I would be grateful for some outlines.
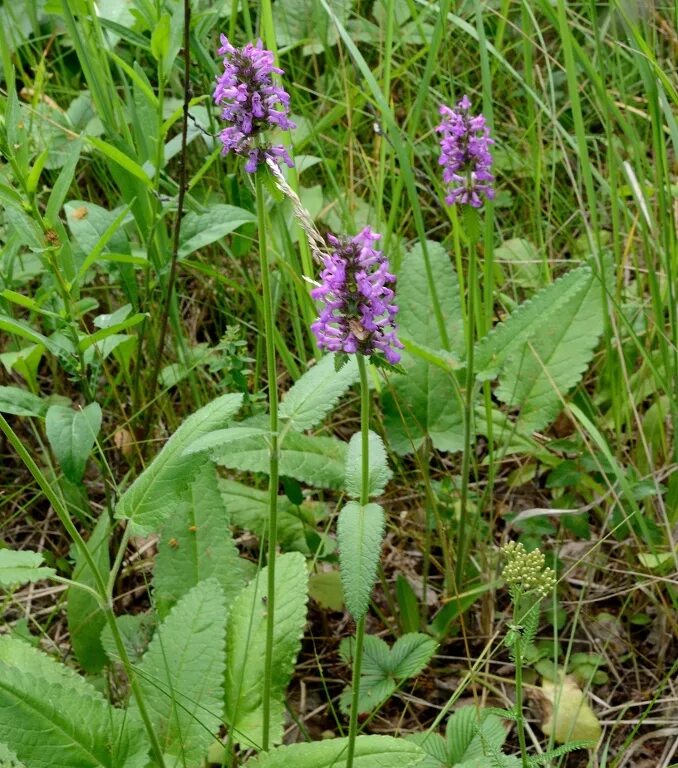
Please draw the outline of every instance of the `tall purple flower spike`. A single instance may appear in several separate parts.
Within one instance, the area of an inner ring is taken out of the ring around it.
[[[381,236],[367,227],[353,238],[338,238],[332,235],[326,237],[332,248],[331,252],[323,256],[324,268],[321,272],[321,284],[311,292],[311,296],[323,303],[318,319],[311,326],[320,348],[333,352],[360,353],[364,355],[381,352],[389,363],[395,364],[401,359],[398,350],[404,347],[397,337],[396,317],[398,308],[394,301],[395,276],[390,273],[387,258],[372,246]]]
[[[262,133],[272,128],[287,130],[294,128],[295,124],[288,118],[289,96],[283,88],[274,84],[271,77],[272,73],[283,74],[282,70],[274,66],[273,52],[264,49],[260,39],[256,45],[249,43],[240,49],[233,46],[222,33],[219,55],[223,55],[224,71],[217,81],[214,93],[215,104],[222,107],[221,118],[229,125],[220,132],[220,139],[223,145],[222,154],[234,153],[248,158],[244,169],[252,174],[268,157],[278,162],[282,160],[291,168],[294,164],[283,145],[271,146],[261,139]]]
[[[455,110],[444,105],[440,107],[439,112],[442,117],[442,122],[436,129],[441,135],[441,155],[438,163],[443,167],[443,180],[448,186],[448,193],[445,200],[448,205],[467,204],[479,209],[483,204],[482,196],[489,200],[494,199],[495,194],[493,186],[494,177],[491,173],[492,157],[488,148],[495,142],[490,138],[489,131],[484,115],[472,116],[468,113],[472,103],[466,94],[458,103]]]

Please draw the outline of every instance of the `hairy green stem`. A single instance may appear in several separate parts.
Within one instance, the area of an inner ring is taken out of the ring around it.
[[[275,616],[275,566],[277,535],[277,501],[279,470],[278,409],[277,377],[274,332],[274,318],[266,236],[266,214],[263,189],[259,173],[255,175],[259,247],[264,323],[264,338],[266,355],[270,428],[269,445],[269,489],[267,606],[265,665],[263,688],[263,710],[262,747],[265,752],[270,747],[270,726],[272,663]]]
[[[107,585],[86,543],[73,522],[67,509],[54,491],[46,477],[2,414],[0,414],[0,428],[30,472],[54,510],[64,528],[76,546],[93,574],[97,594],[101,602],[105,618],[111,632],[123,665],[126,671],[139,712],[147,732],[154,758],[161,768],[165,766],[162,750],[146,707],[143,695],[117,625],[111,603],[107,595]]]
[[[361,485],[360,502],[362,509],[361,514],[364,514],[364,509],[369,501],[369,434],[370,412],[370,397],[365,359],[358,353],[357,358],[360,377],[361,409]],[[352,694],[349,725],[349,739],[346,762],[346,768],[352,768],[358,729],[359,689],[365,628],[365,614],[357,620],[353,659],[352,682]]]

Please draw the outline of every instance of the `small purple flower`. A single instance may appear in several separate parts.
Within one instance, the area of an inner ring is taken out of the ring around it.
[[[491,173],[492,157],[488,148],[495,142],[490,138],[489,131],[484,115],[472,116],[469,113],[471,102],[466,94],[458,103],[455,110],[444,105],[440,107],[439,112],[442,117],[442,122],[436,129],[441,135],[441,155],[438,163],[443,167],[443,180],[448,186],[448,194],[445,199],[447,205],[468,204],[478,209],[483,205],[482,194],[489,200],[494,199],[495,194],[492,184],[495,178]]]
[[[398,350],[404,347],[396,336],[397,328],[395,319],[399,309],[394,302],[396,277],[390,273],[387,258],[372,246],[381,236],[367,227],[353,238],[338,238],[332,235],[326,236],[332,251],[323,256],[324,268],[321,272],[321,284],[311,292],[311,296],[323,303],[319,318],[311,326],[320,347],[329,351],[370,355],[374,352],[381,352],[389,363],[395,364],[401,359]]]
[[[282,70],[274,66],[273,52],[264,49],[260,39],[256,45],[249,43],[242,48],[235,48],[222,33],[219,55],[223,55],[224,71],[217,81],[214,93],[215,104],[222,107],[221,118],[229,125],[220,132],[220,138],[223,145],[222,154],[226,155],[231,151],[248,158],[244,169],[252,174],[268,157],[276,161],[282,160],[292,168],[293,163],[286,149],[281,145],[271,146],[260,140],[263,132],[272,128],[287,130],[294,128],[295,124],[288,118],[289,96],[282,87],[273,84],[272,73],[283,74]]]

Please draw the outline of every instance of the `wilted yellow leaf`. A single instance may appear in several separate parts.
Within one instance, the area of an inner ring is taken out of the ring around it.
[[[559,743],[575,740],[597,741],[601,734],[601,726],[595,714],[586,701],[584,694],[579,688],[573,677],[569,676],[564,676],[556,683],[544,679],[541,686],[541,698],[544,711],[544,721],[541,727],[543,732],[547,735],[553,734],[555,741]]]

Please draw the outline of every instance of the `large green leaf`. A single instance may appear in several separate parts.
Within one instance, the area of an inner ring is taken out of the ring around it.
[[[156,609],[161,616],[184,594],[203,580],[212,577],[222,586],[227,607],[245,584],[245,578],[238,553],[230,531],[228,511],[220,491],[215,466],[207,461],[198,471],[189,488],[187,501],[181,503],[163,527],[153,578]]]
[[[369,430],[368,439],[368,496],[372,497],[381,495],[392,475],[388,465],[386,453],[383,442],[380,436]],[[345,483],[348,495],[358,499],[361,495],[362,471],[362,438],[361,433],[355,433],[349,442],[346,461]]]
[[[268,568],[264,568],[236,599],[231,610],[227,632],[226,699],[226,719],[236,741],[242,744],[261,748],[263,715],[262,704],[264,670],[267,606],[266,598]],[[306,621],[306,610],[308,574],[304,557],[299,553],[288,553],[276,557],[275,611],[273,653],[271,741],[278,744],[282,739],[285,690],[293,673]]]
[[[0,587],[7,589],[27,583],[38,581],[49,577],[55,574],[55,569],[42,566],[43,556],[39,553],[31,551],[17,551],[9,549],[0,549]]]
[[[587,275],[582,289],[571,292],[567,299],[558,302],[558,311],[545,313],[533,325],[528,335],[526,328],[520,335],[521,343],[510,343],[514,350],[505,357],[496,396],[511,407],[519,407],[518,430],[527,434],[541,429],[553,421],[562,408],[563,398],[580,380],[592,357],[594,349],[604,328],[602,297],[600,282],[590,270],[582,269],[581,274]]]
[[[86,672],[95,673],[102,669],[107,659],[100,637],[106,621],[105,615],[100,604],[92,594],[75,586],[68,588],[67,603],[67,619],[72,647],[81,666]],[[110,526],[108,511],[103,511],[86,545],[104,580],[108,578],[110,563],[108,545]],[[83,555],[77,550],[72,580],[93,588],[96,582],[92,571]]]
[[[347,737],[285,746],[259,755],[245,764],[250,768],[322,768],[346,768],[346,754],[348,742]],[[412,742],[385,736],[367,735],[356,738],[353,765],[357,768],[407,768],[420,764],[424,757],[424,751]]]
[[[283,397],[279,412],[280,418],[285,420],[291,428],[300,431],[310,429],[317,425],[328,412],[335,406],[339,399],[358,378],[358,370],[355,357],[351,357],[337,372],[334,368],[335,355],[329,354],[324,357],[298,380]]]
[[[358,502],[349,501],[342,509],[339,515],[337,527],[337,535],[340,554],[340,570],[346,605],[355,620],[360,619],[367,611],[379,564],[384,533],[384,512],[380,505],[372,503],[362,506]]]
[[[309,436],[294,432],[287,432],[280,449],[279,470],[281,475],[291,477],[315,487],[322,488],[340,489],[343,485],[346,453],[346,444],[332,437]],[[247,435],[240,439],[229,439],[226,449],[212,448],[212,457],[215,462],[231,469],[254,472],[269,473],[269,451],[266,434],[260,433]]]
[[[181,242],[179,250],[179,258],[185,258],[193,252],[222,238],[244,224],[256,221],[254,214],[241,208],[224,204],[212,204],[207,212],[201,214],[193,212],[188,212],[182,220],[181,233]]]
[[[216,580],[211,579],[199,583],[183,596],[158,628],[137,670],[145,702],[162,749],[169,758],[165,760],[168,767],[200,764],[219,729],[223,705],[223,688],[226,606],[223,591]],[[135,720],[140,717],[134,702],[130,709]]]
[[[100,693],[76,673],[26,643],[10,637],[0,637],[0,739],[30,768],[91,768],[95,766],[110,768],[146,768],[148,748],[145,736],[139,727],[131,723],[124,712],[110,706]]]
[[[13,386],[0,386],[0,412],[9,413],[14,415],[43,417],[48,407],[48,402],[26,390]]]
[[[544,322],[551,317],[555,322],[560,318],[561,308],[571,300],[584,293],[591,279],[591,271],[589,267],[583,266],[570,271],[523,303],[507,318],[492,329],[476,346],[474,354],[474,366],[479,380],[494,379],[502,369],[508,357],[515,355],[523,350],[527,340],[539,332]]]
[[[183,456],[186,447],[200,437],[225,426],[242,404],[242,394],[226,394],[219,397],[190,416],[184,421],[153,461],[124,493],[117,504],[115,517],[131,519],[135,533],[145,533],[158,529],[185,492],[192,477],[204,461],[200,454]]]
[[[84,408],[76,410],[72,408],[59,405],[52,405],[47,412],[45,425],[47,437],[65,475],[70,481],[77,484],[81,482],[86,466],[87,460],[94,445],[101,426],[102,416],[101,407],[94,401]]]
[[[388,441],[397,453],[406,454],[416,450],[428,436],[436,448],[443,451],[457,451],[463,448],[463,420],[462,403],[455,385],[454,374],[409,353],[404,353],[402,363],[408,374],[391,378],[391,386],[383,391],[384,422]],[[398,290],[400,335],[423,349],[440,350],[442,346],[437,320],[431,309],[432,302],[420,245],[416,245],[404,259],[398,275]],[[427,249],[448,337],[453,352],[463,354],[464,342],[459,285],[448,254],[439,243],[427,242]]]
[[[334,25],[319,4],[314,0],[281,0],[273,5],[274,24],[278,46],[291,46],[304,43],[302,50],[304,54],[317,53],[323,53],[325,46],[337,44],[338,34]],[[334,13],[345,23],[348,19],[352,4],[352,0],[330,0],[330,4]]]

